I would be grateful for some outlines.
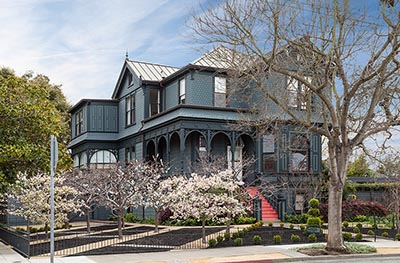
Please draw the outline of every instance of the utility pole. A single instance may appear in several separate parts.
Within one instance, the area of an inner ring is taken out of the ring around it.
[[[50,167],[51,171],[50,176],[50,263],[54,263],[54,209],[54,172],[55,172],[58,160],[58,145],[56,137],[53,135],[51,135],[51,150]]]

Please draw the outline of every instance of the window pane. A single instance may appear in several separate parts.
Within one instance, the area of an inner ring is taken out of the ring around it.
[[[215,93],[214,99],[214,103],[216,107],[225,107],[226,105],[226,94],[224,93]]]
[[[264,135],[263,138],[263,153],[274,153],[275,151],[275,140],[274,135]]]
[[[181,79],[179,82],[179,95],[181,96],[185,94],[185,79]]]
[[[308,162],[307,153],[305,152],[292,152],[291,157],[291,167],[292,171],[307,171],[308,169]]]
[[[218,93],[226,93],[226,78],[219,77],[215,77],[215,92]]]
[[[73,167],[79,167],[79,156],[77,155],[74,156]]]

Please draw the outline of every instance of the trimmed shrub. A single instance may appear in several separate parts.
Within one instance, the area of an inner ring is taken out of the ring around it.
[[[349,226],[349,222],[347,221],[343,221],[342,226],[343,224],[343,227],[347,228]]]
[[[318,199],[314,198],[313,198],[311,199],[310,199],[308,203],[310,208],[318,208],[318,207],[320,203]]]
[[[396,234],[395,236],[395,240],[400,241],[400,234]]]
[[[261,236],[257,235],[256,235],[254,236],[253,237],[253,241],[255,245],[260,245],[262,241],[262,240]]]
[[[309,236],[308,234],[308,238],[309,242],[313,242],[313,243],[317,241],[317,236],[314,234],[310,234]]]
[[[210,239],[208,242],[208,243],[210,247],[214,247],[217,243],[217,240],[215,239]]]
[[[371,230],[368,230],[367,234],[370,235],[375,235],[375,232],[374,231],[370,229]]]
[[[235,239],[234,240],[234,245],[237,246],[242,246],[243,244],[243,239],[239,237]]]
[[[306,227],[304,226],[306,225],[300,224],[299,226],[302,231],[304,231]]]
[[[320,227],[322,222],[320,218],[318,217],[309,217],[307,221],[307,226],[310,227]]]
[[[364,222],[368,221],[368,220],[367,216],[363,215],[356,215],[355,217],[351,218],[351,221],[354,222]]]
[[[269,227],[272,227],[273,226],[273,222],[269,221],[268,224]]]
[[[353,228],[353,232],[356,233],[360,233],[360,230],[357,226]]]
[[[137,215],[132,213],[128,213],[124,215],[124,221],[127,222],[132,223],[136,223],[141,221]]]
[[[218,235],[216,239],[218,243],[222,242],[224,239],[224,237],[220,235],[219,236]]]
[[[285,214],[285,222],[289,223],[298,224],[304,224],[306,223],[308,218],[308,214],[292,215]]]
[[[290,224],[289,226],[291,230],[292,229],[294,228],[294,224]]]
[[[224,233],[224,239],[226,240],[230,240],[231,238],[231,234],[229,233]]]
[[[252,217],[239,217],[234,220],[235,225],[236,224],[254,224],[256,222],[256,218]]]
[[[320,214],[320,212],[318,208],[310,208],[308,211],[308,215],[312,217],[318,217]]]
[[[280,227],[284,227],[284,222],[280,222]]]
[[[362,224],[361,223],[357,223],[356,226],[357,228],[362,229]]]
[[[277,245],[281,244],[281,241],[282,239],[280,235],[274,235],[273,238],[274,244],[278,244]]]
[[[291,236],[291,240],[293,243],[297,243],[300,242],[300,236],[298,235],[292,234]]]
[[[389,237],[389,233],[388,232],[384,232],[380,235],[382,235],[382,237],[388,238]]]
[[[358,241],[361,241],[363,237],[362,233],[358,233],[355,235],[355,239]]]
[[[352,237],[352,233],[348,232],[343,232],[342,235],[344,240],[346,241],[350,241]]]

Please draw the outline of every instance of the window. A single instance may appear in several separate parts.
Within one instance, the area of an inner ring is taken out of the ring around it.
[[[275,170],[275,136],[272,134],[267,134],[269,135],[265,135],[262,137],[263,149],[263,160],[262,158],[263,171],[264,173],[269,172],[274,172]]]
[[[184,78],[180,80],[179,81],[179,104],[184,104],[185,102],[185,97],[186,89],[185,84],[185,80]]]
[[[157,89],[150,89],[150,100],[149,109],[150,117],[159,113],[160,113],[160,91]]]
[[[125,160],[127,163],[131,161],[136,159],[135,147],[134,146],[126,148],[125,155]]]
[[[135,96],[134,94],[127,97],[125,103],[126,101],[126,119],[125,117],[126,122],[126,126],[129,126],[134,124],[135,122]]]
[[[90,163],[91,165],[95,165],[96,168],[105,168],[109,167],[108,163],[109,164],[118,162],[117,161],[115,156],[112,152],[105,150],[100,150],[96,152],[95,152],[90,159]]]
[[[306,110],[307,108],[307,101],[308,103],[310,97],[310,93],[309,89],[305,84],[297,82],[299,81],[293,78],[289,77],[288,76],[287,86],[287,90],[288,106],[295,109],[302,110]],[[308,82],[312,82],[311,77],[307,76],[303,78]]]
[[[304,134],[292,134],[290,140],[290,171],[295,172],[308,172],[309,170],[309,158],[308,154],[309,146],[309,141],[306,135]]]
[[[226,107],[227,103],[226,94],[226,78],[220,77],[215,77],[214,80],[214,106],[219,107]]]
[[[75,135],[77,136],[83,133],[83,110],[78,111],[75,115]]]

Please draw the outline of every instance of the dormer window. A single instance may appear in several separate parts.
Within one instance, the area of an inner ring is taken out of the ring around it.
[[[179,104],[185,104],[186,93],[186,89],[185,80],[184,78],[179,80]]]
[[[214,79],[214,106],[219,107],[226,107],[227,103],[226,94],[226,78],[222,77],[217,77],[217,75]]]

